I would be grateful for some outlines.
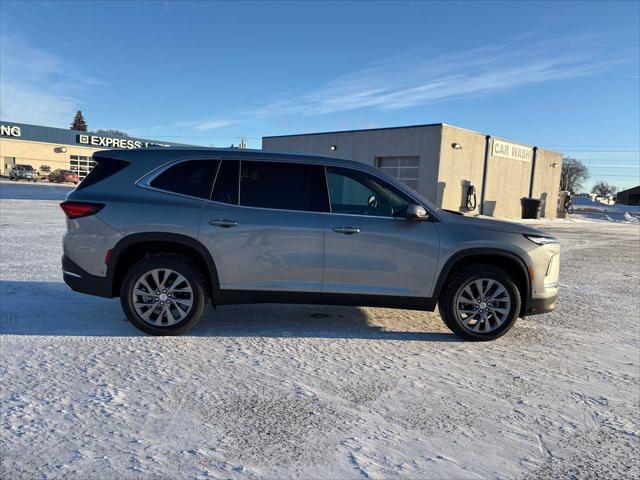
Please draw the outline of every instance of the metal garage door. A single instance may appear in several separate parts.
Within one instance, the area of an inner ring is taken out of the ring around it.
[[[395,178],[401,181],[411,188],[417,191],[419,174],[419,156],[388,156],[386,157],[376,157],[375,161],[375,165],[379,168]]]
[[[70,170],[75,173],[79,174],[80,181],[82,181],[95,166],[96,162],[92,160],[92,158],[88,156],[84,156],[70,155]]]

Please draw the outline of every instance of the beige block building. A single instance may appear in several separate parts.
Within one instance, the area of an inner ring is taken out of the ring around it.
[[[261,146],[265,150],[316,154],[345,158],[377,166],[414,189],[441,208],[472,214],[480,214],[504,218],[521,218],[521,197],[531,197],[543,199],[542,216],[555,219],[562,161],[562,154],[537,147],[490,136],[445,124],[430,124],[402,127],[263,137]]]
[[[70,170],[79,174],[81,180],[89,173],[95,164],[90,158],[94,152],[111,148],[136,148],[148,146],[165,146],[178,145],[168,142],[131,138],[119,138],[102,136],[92,132],[87,132],[10,122],[0,121],[0,175],[7,176],[13,165],[20,164],[30,165],[44,176],[46,172],[58,169]]]

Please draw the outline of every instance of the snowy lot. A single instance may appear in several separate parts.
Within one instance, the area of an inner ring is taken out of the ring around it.
[[[563,248],[560,303],[555,313],[519,320],[511,333],[493,343],[463,343],[449,333],[435,313],[366,308],[265,305],[222,307],[209,313],[195,330],[180,338],[145,337],[125,321],[118,302],[72,293],[62,281],[59,263],[64,219],[58,204],[68,187],[0,183],[0,253],[0,477],[5,478],[362,478],[398,477],[407,478],[637,478],[640,473],[640,290],[640,225],[590,221],[544,221],[544,228],[560,237]]]

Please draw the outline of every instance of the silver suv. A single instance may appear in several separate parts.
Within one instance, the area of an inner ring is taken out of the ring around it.
[[[102,151],[93,155],[97,166],[61,205],[67,217],[62,264],[65,282],[76,291],[107,297],[119,296],[126,316],[137,328],[154,335],[181,334],[199,322],[209,299],[214,305],[263,302],[376,306],[433,311],[437,304],[445,324],[458,335],[468,340],[490,340],[505,334],[519,316],[549,312],[554,308],[558,289],[559,245],[556,239],[537,229],[509,222],[465,216],[439,209],[411,189],[376,168],[351,161],[330,158],[235,149],[164,148]]]

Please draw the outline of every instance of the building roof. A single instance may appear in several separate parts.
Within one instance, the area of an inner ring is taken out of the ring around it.
[[[617,193],[618,196],[622,194],[633,194],[640,193],[640,185],[634,187],[632,187],[628,189],[621,191]]]
[[[263,138],[272,138],[289,137],[332,134],[349,133],[370,131],[374,131],[395,130],[399,129],[420,128],[447,125],[443,123],[432,123],[430,124],[420,124],[403,126],[374,128],[360,129],[333,131],[317,132],[296,134],[278,135],[268,136],[263,136]]]
[[[1,127],[18,127],[20,135],[5,135],[3,130],[2,140],[16,140],[31,141],[64,145],[70,145],[97,148],[113,148],[113,145],[96,145],[91,143],[91,139],[86,142],[81,140],[81,136],[118,139],[119,140],[130,140],[134,142],[138,142],[143,146],[153,145],[166,146],[187,146],[183,144],[161,140],[155,140],[133,137],[114,137],[90,131],[80,131],[68,129],[12,122],[0,120]]]

